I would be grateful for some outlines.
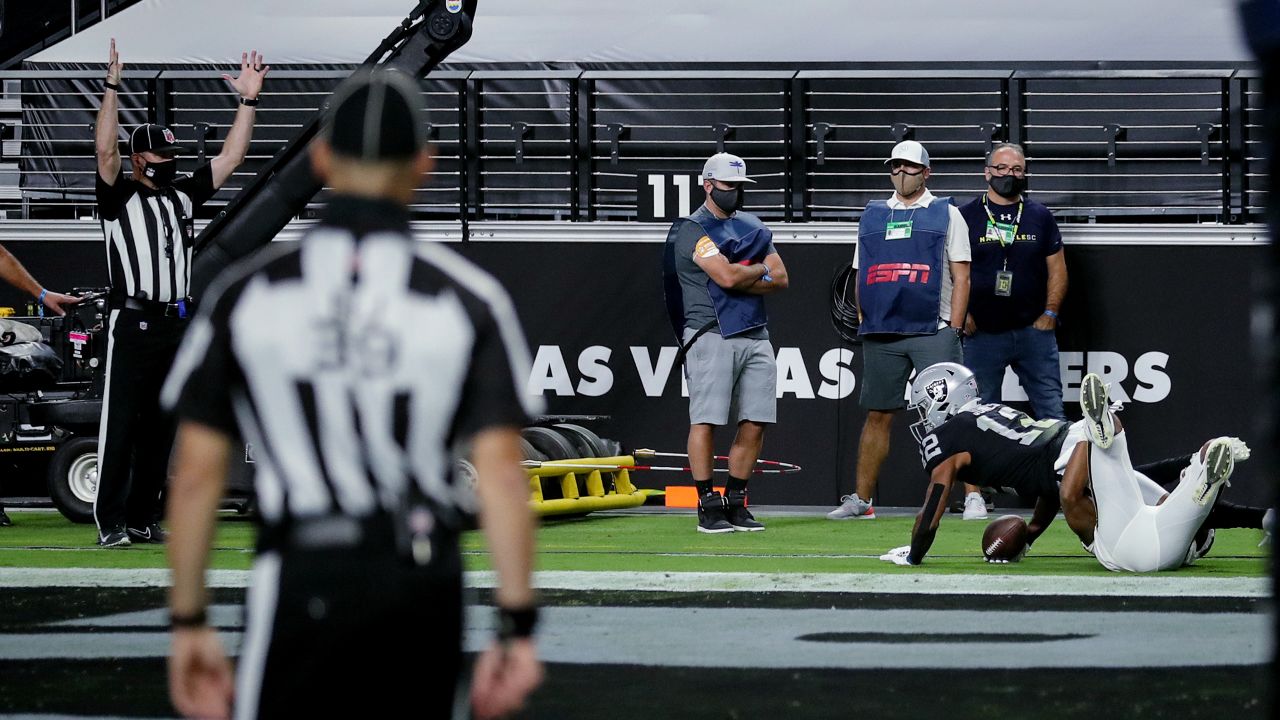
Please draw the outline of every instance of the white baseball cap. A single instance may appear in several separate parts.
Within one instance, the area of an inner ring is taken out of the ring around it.
[[[930,167],[930,158],[928,153],[924,146],[918,142],[911,140],[905,140],[895,145],[888,160],[885,161],[886,164],[894,160],[902,160],[926,167]]]
[[[745,162],[738,156],[722,152],[711,156],[704,165],[703,180],[713,179],[728,183],[746,182],[755,183],[756,181],[747,177]]]

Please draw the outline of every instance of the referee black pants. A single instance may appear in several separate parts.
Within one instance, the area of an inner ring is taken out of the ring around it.
[[[462,585],[460,569],[443,573],[435,569],[415,567],[386,549],[357,548],[316,551],[285,550],[264,552],[256,559],[246,602],[246,627],[238,664],[234,718],[321,718],[409,717],[446,720],[451,718],[462,662]]]
[[[175,429],[174,420],[161,411],[159,400],[161,389],[171,367],[187,323],[185,319],[132,309],[122,309],[111,312],[102,413],[99,429],[98,490],[94,505],[94,515],[100,536],[117,527],[144,528],[162,516],[161,494],[164,488]]]

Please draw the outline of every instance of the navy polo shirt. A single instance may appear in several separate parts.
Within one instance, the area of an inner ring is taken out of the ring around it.
[[[1052,213],[1044,205],[1025,198],[1015,241],[1006,247],[996,240],[988,240],[985,234],[989,217],[980,196],[959,209],[968,227],[972,253],[970,298],[968,309],[980,331],[997,332],[1028,327],[1045,311],[1048,273],[1046,259],[1062,248],[1061,234]],[[1018,214],[1018,203],[1005,205],[991,202],[988,198],[987,207],[998,222],[1012,224]],[[995,295],[996,273],[1006,268],[1013,273],[1011,292],[1007,298]]]

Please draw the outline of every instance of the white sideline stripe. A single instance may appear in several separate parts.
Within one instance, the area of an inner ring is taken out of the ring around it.
[[[542,589],[593,591],[738,592],[824,592],[910,594],[1093,596],[1147,597],[1229,597],[1262,598],[1271,596],[1270,578],[1216,578],[1121,574],[1102,576],[1080,576],[834,573],[745,573],[548,571],[536,573],[535,585]],[[169,587],[171,574],[165,569],[0,568],[0,588],[35,587]],[[207,574],[208,587],[241,588],[248,586],[249,571],[215,570]],[[466,586],[473,588],[496,588],[496,574],[490,571],[466,572]]]

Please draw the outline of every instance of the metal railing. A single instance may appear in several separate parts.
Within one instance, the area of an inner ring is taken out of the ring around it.
[[[1032,195],[1064,218],[1091,221],[1182,221],[1240,223],[1259,220],[1265,198],[1258,120],[1261,98],[1257,75],[1248,69],[1152,69],[1107,71],[901,70],[653,71],[440,71],[425,82],[430,134],[438,153],[436,174],[414,196],[414,214],[424,219],[596,221],[637,219],[637,175],[647,172],[697,174],[705,157],[721,148],[743,156],[758,181],[749,196],[752,211],[769,220],[840,222],[856,220],[867,201],[890,194],[883,159],[894,142],[908,137],[925,143],[932,157],[931,190],[960,198],[983,192],[982,160],[993,143],[1009,139],[1027,147]],[[93,214],[93,124],[100,93],[100,71],[21,71],[0,73],[0,211],[11,217],[82,217]],[[218,70],[179,71],[126,71],[120,98],[122,125],[164,122],[205,158],[218,153],[236,108]],[[214,214],[289,140],[348,71],[283,71],[269,77],[247,161],[207,206],[206,215]]]

